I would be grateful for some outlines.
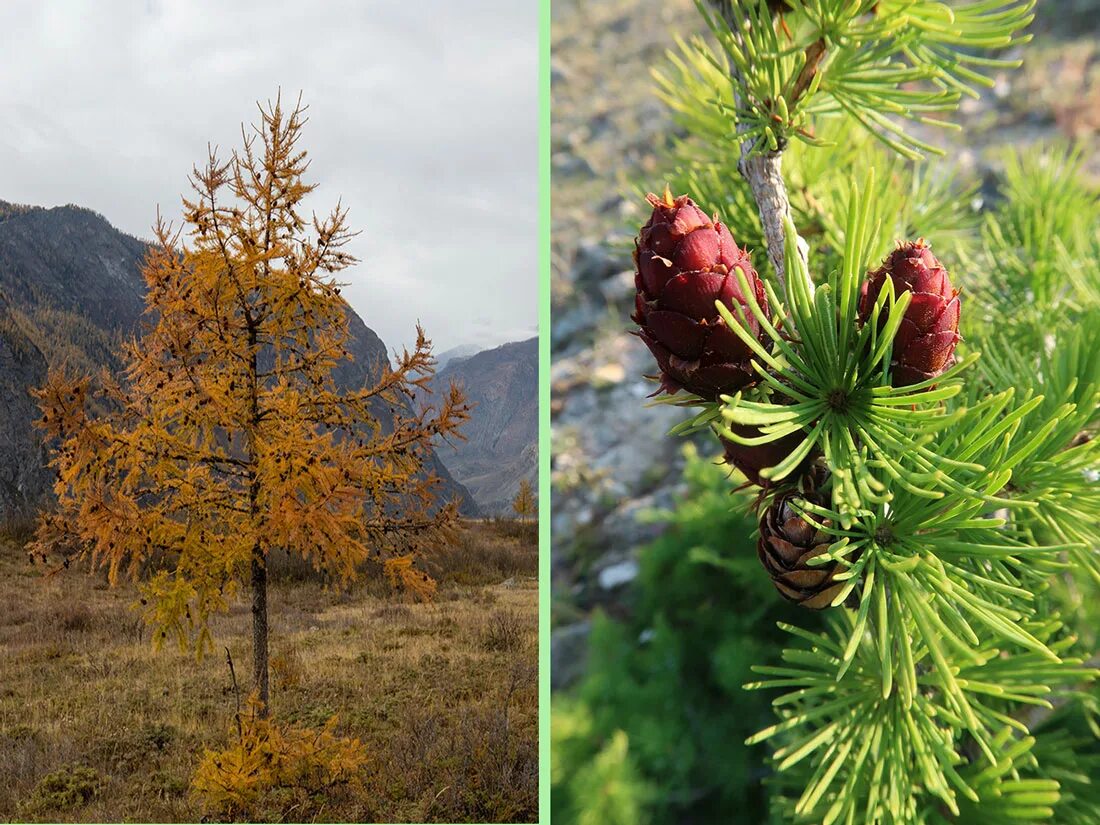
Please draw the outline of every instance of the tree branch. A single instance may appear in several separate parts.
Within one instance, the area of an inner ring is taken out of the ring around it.
[[[746,140],[741,143],[741,159],[738,165],[739,170],[748,183],[757,204],[767,246],[767,253],[781,287],[781,295],[786,293],[784,218],[791,216],[790,201],[782,174],[782,151],[750,154],[753,147],[752,141]],[[807,245],[800,239],[798,253],[804,262],[807,258]]]
[[[742,137],[740,141],[740,157],[738,169],[749,185],[758,208],[767,247],[767,253],[784,296],[786,291],[784,218],[791,216],[790,201],[782,174],[782,145],[777,151],[753,152],[756,141]],[[802,94],[816,72],[825,49],[814,44],[806,53],[806,64],[795,82],[798,95]],[[738,29],[730,0],[712,0],[727,23],[732,33]],[[734,75],[731,79],[734,85],[736,108],[741,111],[742,101],[736,90],[741,88],[741,79],[733,69]],[[803,261],[807,260],[808,246],[800,240],[798,252]],[[737,132],[740,137],[748,130],[748,126],[739,118]]]
[[[234,665],[229,647],[225,645],[226,658],[231,678],[232,685],[236,701],[236,710],[235,717],[239,738],[243,743],[243,731],[241,717],[241,707],[239,686],[236,678]]]

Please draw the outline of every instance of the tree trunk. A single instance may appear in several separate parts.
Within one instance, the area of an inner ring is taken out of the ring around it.
[[[253,652],[253,684],[260,702],[260,716],[266,718],[269,714],[269,660],[268,637],[267,584],[266,561],[263,557],[259,544],[253,550],[251,565]]]

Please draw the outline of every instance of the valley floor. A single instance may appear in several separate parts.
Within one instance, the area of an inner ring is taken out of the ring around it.
[[[359,738],[370,758],[361,789],[324,798],[270,798],[249,814],[253,820],[519,822],[537,819],[537,543],[533,526],[478,523],[464,526],[455,545],[442,552],[435,575],[441,586],[432,604],[412,603],[373,582],[340,594],[289,572],[277,578],[271,594],[273,715],[276,719],[318,728],[336,714],[338,734]],[[198,821],[204,813],[189,791],[190,778],[204,750],[227,747],[236,702],[222,645],[228,645],[244,690],[250,673],[248,607],[242,601],[213,625],[216,649],[200,661],[172,647],[155,652],[132,605],[138,597],[132,584],[110,589],[102,576],[72,570],[49,578],[28,562],[16,542],[0,543],[0,821]]]

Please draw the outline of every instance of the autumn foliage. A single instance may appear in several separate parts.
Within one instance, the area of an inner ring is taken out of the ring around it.
[[[414,567],[415,556],[410,554],[390,558],[385,561],[383,567],[384,574],[391,585],[396,589],[400,589],[408,593],[414,598],[430,601],[435,594],[436,588],[436,583],[430,576]]]
[[[227,749],[219,751],[206,750],[192,779],[192,791],[208,814],[232,817],[248,814],[265,796],[280,790],[303,796],[362,787],[361,773],[370,762],[358,740],[339,737],[334,731],[338,719],[334,716],[318,731],[296,725],[281,725],[262,717],[260,701],[253,695],[245,712],[237,714],[230,735],[234,741]]]
[[[530,483],[527,479],[522,479],[517,493],[513,500],[512,505],[514,511],[520,519],[526,519],[535,515],[537,508],[537,504],[535,496]]]
[[[262,707],[267,703],[266,558],[274,548],[297,553],[338,583],[355,579],[368,559],[403,570],[394,579],[429,593],[427,574],[410,572],[414,561],[437,542],[456,516],[455,505],[436,502],[437,479],[425,469],[432,440],[453,438],[468,415],[465,399],[453,385],[436,406],[423,409],[409,403],[415,390],[427,391],[434,365],[430,342],[419,327],[415,347],[376,368],[371,386],[340,388],[333,371],[348,358],[348,306],[333,276],[356,261],[345,249],[353,235],[340,205],[323,218],[306,216],[302,202],[316,187],[304,180],[308,159],[297,143],[306,120],[301,103],[288,114],[278,102],[261,109],[261,119],[225,163],[213,151],[191,177],[192,195],[183,199],[186,234],[158,220],[145,268],[148,323],[124,351],[122,376],[71,377],[55,371],[37,395],[43,413],[39,423],[52,440],[58,507],[42,518],[31,552],[67,565],[77,556],[107,568],[112,583],[124,574],[144,581],[144,611],[160,642],[169,637],[201,651],[210,645],[208,618],[246,587],[252,592],[254,675]]]

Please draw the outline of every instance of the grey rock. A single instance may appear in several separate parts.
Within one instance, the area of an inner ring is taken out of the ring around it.
[[[451,348],[436,355],[436,369],[439,373],[450,364],[459,362],[475,355],[482,350],[477,345],[469,344],[465,344]]]
[[[622,34],[628,31],[631,25],[632,18],[630,14],[625,14],[615,19],[609,23],[607,27],[609,31],[619,34]]]
[[[40,432],[32,424],[38,416],[37,407],[27,388],[41,385],[46,379],[47,363],[45,356],[19,325],[6,300],[0,294],[0,457],[0,512],[6,519],[24,521],[33,517],[38,504],[49,492],[51,476],[47,468]]]
[[[597,580],[599,585],[604,591],[612,591],[632,582],[637,576],[639,572],[638,562],[632,558],[609,565],[598,572]]]
[[[560,84],[568,82],[573,74],[569,70],[561,61],[551,58],[550,66],[551,78],[551,82],[552,86],[556,86]]]
[[[604,323],[591,348],[568,351],[552,365],[551,383],[557,411],[552,423],[554,450],[552,472],[555,483],[552,550],[566,562],[576,554],[576,536],[583,531],[587,554],[595,553],[594,569],[623,560],[608,554],[642,546],[661,532],[661,526],[639,522],[638,514],[652,508],[667,508],[672,502],[680,476],[682,441],[666,437],[667,431],[686,416],[686,410],[673,406],[647,406],[645,402],[655,385],[642,377],[655,369],[651,354],[637,339]]]
[[[626,501],[606,516],[602,525],[604,533],[610,536],[614,536],[617,543],[634,548],[642,547],[656,539],[665,530],[661,523],[652,523],[638,517],[642,514],[656,510],[670,509],[673,505],[675,496],[678,491],[676,474],[659,481],[661,485],[653,492]]]
[[[589,162],[582,157],[568,152],[559,151],[554,153],[551,160],[554,173],[566,176],[594,176],[595,172]]]
[[[633,303],[636,289],[635,284],[635,273],[633,269],[628,269],[607,278],[599,285],[600,292],[608,304],[615,305],[629,305]]]
[[[589,303],[585,303],[570,309],[555,313],[552,320],[551,341],[553,350],[557,350],[565,348],[574,349],[580,348],[590,341],[590,337],[598,320],[605,314],[601,309]]]
[[[588,120],[586,126],[590,140],[598,140],[608,133],[614,125],[608,112],[601,112]]]
[[[598,211],[605,213],[611,213],[616,215],[620,214],[626,203],[625,198],[618,194],[613,194],[602,201],[597,207]]]
[[[589,636],[591,631],[591,624],[586,620],[554,629],[551,635],[551,665],[550,678],[552,690],[560,690],[575,684],[583,674],[586,668]]]
[[[582,241],[576,251],[572,270],[573,274],[573,280],[580,285],[591,283],[597,284],[604,279],[621,272],[626,262],[603,242]]]

